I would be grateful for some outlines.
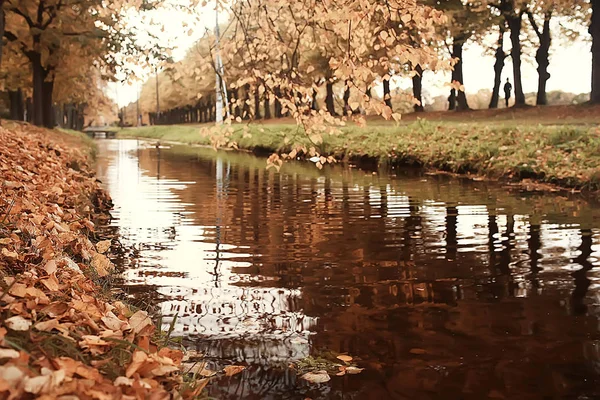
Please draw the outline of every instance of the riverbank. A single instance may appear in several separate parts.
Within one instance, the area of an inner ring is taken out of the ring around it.
[[[332,155],[339,160],[353,160],[368,159],[383,163],[419,165],[431,169],[463,174],[469,174],[518,182],[530,180],[573,190],[596,191],[600,190],[600,130],[593,123],[581,123],[546,125],[531,122],[486,120],[467,122],[448,122],[419,120],[400,124],[370,124],[366,127],[348,126],[343,128],[341,134],[331,135],[325,134],[317,147],[321,154]],[[312,145],[299,127],[293,124],[249,124],[246,133],[242,124],[233,125],[234,131],[231,139],[239,148],[256,151],[285,152],[290,150],[290,143],[299,143],[308,147]],[[142,138],[196,145],[211,145],[211,138],[200,133],[202,127],[207,125],[175,125],[129,128],[119,131],[118,138]]]
[[[203,381],[186,383],[181,372],[183,352],[165,346],[164,338],[145,311],[134,309],[111,296],[111,276],[114,266],[107,256],[111,250],[111,240],[98,240],[95,221],[107,217],[111,204],[110,198],[100,187],[91,167],[90,145],[81,135],[37,128],[28,125],[3,122],[0,128],[0,310],[0,397],[5,398],[76,396],[80,398],[116,399],[125,397],[146,398],[193,397],[202,389]]]

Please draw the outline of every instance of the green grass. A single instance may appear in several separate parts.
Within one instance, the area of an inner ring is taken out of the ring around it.
[[[600,190],[600,130],[589,125],[558,125],[520,124],[516,121],[494,122],[429,122],[425,120],[419,120],[408,124],[368,126],[364,128],[350,126],[343,128],[341,134],[323,136],[322,141],[317,147],[321,154],[332,155],[339,159],[356,159],[364,156],[386,162],[422,165],[429,168],[458,173],[470,173],[517,180],[526,178],[571,188]],[[276,152],[289,151],[294,143],[310,147],[310,142],[302,130],[291,124],[249,124],[249,135],[243,135],[243,124],[234,125],[234,132],[231,138],[241,148],[251,150],[261,149]],[[201,135],[199,126],[185,125],[127,128],[119,132],[118,137],[137,137],[188,144],[211,145],[210,139]]]

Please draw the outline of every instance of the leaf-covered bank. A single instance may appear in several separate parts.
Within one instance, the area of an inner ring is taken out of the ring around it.
[[[0,126],[0,398],[41,398],[50,399],[73,396],[82,399],[124,399],[193,397],[202,385],[185,385],[180,371],[183,355],[182,351],[160,346],[155,326],[145,311],[135,310],[112,298],[106,288],[113,266],[106,253],[110,252],[111,241],[97,241],[94,220],[106,214],[111,205],[110,199],[100,187],[89,165],[89,149],[80,138],[63,132],[43,130],[26,125]]]
[[[365,157],[384,162],[403,164],[416,164],[429,168],[457,173],[469,173],[513,180],[527,179],[569,188],[596,191],[600,189],[600,131],[596,126],[584,125],[557,125],[521,124],[517,121],[511,122],[491,123],[487,121],[463,123],[429,122],[423,120],[408,124],[368,126],[364,128],[350,126],[343,128],[340,135],[323,135],[321,143],[316,146],[321,154],[334,156],[339,159],[359,159]],[[244,133],[243,125],[234,125],[235,130],[231,139],[239,148],[280,152],[290,151],[290,143],[300,143],[308,148],[313,145],[295,125],[250,124],[248,132]],[[124,129],[119,133],[119,137],[135,137],[192,144],[210,145],[211,138],[200,135],[200,126],[186,125],[175,125]]]

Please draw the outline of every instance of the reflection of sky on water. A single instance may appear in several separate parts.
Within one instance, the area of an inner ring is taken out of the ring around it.
[[[165,330],[176,315],[175,335],[199,335],[219,338],[259,336],[282,343],[269,346],[274,353],[287,357],[290,349],[298,358],[308,355],[308,331],[314,323],[312,319],[303,315],[295,299],[301,294],[298,289],[239,287],[241,282],[250,281],[249,277],[233,273],[232,268],[244,268],[252,264],[239,260],[251,256],[243,251],[231,253],[237,246],[224,242],[220,235],[222,221],[217,218],[214,226],[200,226],[188,217],[191,213],[186,211],[189,205],[181,201],[178,192],[195,183],[152,176],[139,165],[139,148],[136,141],[101,141],[104,146],[99,175],[103,178],[115,204],[112,223],[119,227],[123,244],[141,250],[136,267],[124,270],[124,278],[128,285],[156,286],[158,293],[166,299],[160,305]],[[224,163],[217,164],[216,199],[225,201],[229,166]],[[274,278],[262,277],[262,283]],[[288,342],[296,336],[304,339]],[[157,158],[157,170],[160,164]]]

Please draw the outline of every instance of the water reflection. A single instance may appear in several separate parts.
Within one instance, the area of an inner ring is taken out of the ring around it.
[[[409,171],[387,175],[340,168],[321,170],[301,165],[286,165],[280,173],[264,170],[264,160],[245,155],[184,148],[158,149],[131,141],[101,141],[98,171],[116,205],[113,216],[125,244],[137,250],[124,265],[123,279],[132,296],[144,295],[159,306],[168,325],[176,315],[176,333],[215,362],[247,362],[251,367],[243,374],[212,385],[211,392],[216,398],[457,398],[593,398],[599,394],[598,270],[600,211],[579,199],[513,193],[486,182],[461,182],[452,178],[427,176]],[[323,347],[360,357],[365,373],[317,387],[301,382],[284,366]]]

